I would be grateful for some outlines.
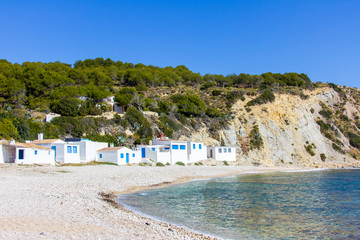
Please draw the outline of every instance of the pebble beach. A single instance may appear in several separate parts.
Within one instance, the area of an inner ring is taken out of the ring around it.
[[[171,184],[186,182],[191,180],[251,172],[285,171],[290,169],[228,166],[177,166],[155,167],[127,166],[107,166],[109,165],[69,167],[19,166],[11,165],[0,165],[0,239],[212,239],[211,237],[169,224],[157,221],[141,216],[126,209],[115,202],[117,194],[134,192],[145,188],[162,187]]]

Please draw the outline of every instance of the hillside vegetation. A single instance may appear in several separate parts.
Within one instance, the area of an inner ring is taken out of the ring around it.
[[[265,73],[260,75],[234,74],[226,76],[215,74],[200,75],[191,71],[184,66],[170,67],[158,67],[149,65],[126,63],[109,59],[98,58],[78,61],[73,65],[57,62],[52,63],[28,62],[21,64],[13,64],[5,60],[0,60],[0,138],[8,139],[12,138],[21,141],[35,139],[38,132],[43,132],[46,138],[85,137],[94,140],[104,141],[131,146],[138,143],[146,143],[152,138],[160,134],[177,139],[194,138],[200,134],[205,142],[207,138],[209,144],[220,144],[229,143],[225,133],[238,121],[242,124],[236,126],[236,141],[231,143],[242,147],[242,153],[248,154],[265,149],[267,140],[259,123],[253,120],[256,115],[261,115],[258,109],[264,112],[284,96],[298,99],[296,104],[307,103],[315,104],[310,110],[319,131],[339,154],[351,156],[357,158],[360,145],[360,120],[357,114],[360,98],[359,90],[341,87],[334,84],[312,83],[306,74],[290,73]],[[126,113],[121,116],[117,114],[106,117],[111,108],[103,99],[114,95],[116,103],[126,109]],[[337,102],[333,104],[313,98],[317,94],[330,90],[336,94]],[[42,123],[44,115],[51,112],[62,114],[49,123]],[[299,146],[309,152],[314,151],[314,146],[305,141]],[[330,159],[321,154],[322,159]],[[357,109],[349,112],[348,108]],[[271,118],[271,112],[266,117]],[[291,125],[290,119],[286,124]]]

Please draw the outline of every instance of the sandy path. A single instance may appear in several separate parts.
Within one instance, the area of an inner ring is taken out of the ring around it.
[[[155,167],[123,166],[104,166],[62,167],[25,167],[0,165],[0,239],[206,239],[207,237],[164,223],[160,223],[140,216],[121,208],[114,208],[99,195],[100,192],[110,193],[135,191],[151,185],[160,184],[164,182],[182,182],[190,180],[243,172],[285,170],[278,168],[233,167],[227,166],[177,166]]]

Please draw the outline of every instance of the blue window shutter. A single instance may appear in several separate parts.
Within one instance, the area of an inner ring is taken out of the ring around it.
[[[99,158],[102,158],[102,154],[99,154]]]
[[[202,145],[200,143],[199,145],[199,149],[202,149]]]
[[[77,146],[73,146],[73,153],[77,153]]]
[[[67,153],[72,153],[72,149],[71,146],[67,146]]]
[[[172,145],[172,149],[175,150],[179,149],[179,145]]]
[[[193,149],[196,149],[196,144],[193,144]]]
[[[124,158],[124,154],[122,152],[120,155],[121,158]]]
[[[135,153],[134,154],[133,152],[132,157],[135,157]]]
[[[185,150],[186,148],[186,146],[184,145],[180,145],[180,150]]]

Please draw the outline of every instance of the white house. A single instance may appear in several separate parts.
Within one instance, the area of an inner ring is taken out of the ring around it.
[[[67,143],[59,139],[47,139],[43,140],[36,140],[32,142],[30,142],[39,146],[46,147],[51,149],[54,150],[54,157],[56,161],[56,162],[63,163],[81,163],[79,147],[77,144]]]
[[[207,146],[200,142],[194,142],[190,141],[188,142],[187,143],[188,161],[190,163],[192,163],[207,159]]]
[[[186,141],[179,141],[167,139],[154,139],[152,144],[155,145],[159,145],[166,146],[170,148],[170,164],[174,164],[177,162],[181,162],[185,163],[185,164],[189,162],[188,157],[188,145]]]
[[[124,109],[123,106],[118,106],[115,102],[115,96],[111,96],[106,98],[105,98],[101,100],[103,102],[112,106],[112,111],[116,112],[117,113],[122,114],[124,113]]]
[[[141,162],[140,151],[138,151],[132,150],[126,147],[107,147],[97,151],[97,154],[96,161],[101,162],[109,162],[114,163],[119,165],[123,165],[137,163]]]
[[[106,148],[108,147],[108,143],[104,142],[97,142],[86,139],[72,138],[67,138],[69,139],[65,139],[66,143],[72,145],[77,145],[79,149],[80,155],[80,162],[86,162],[95,161],[97,156],[97,151],[101,149]]]
[[[53,150],[49,148],[29,143],[13,143],[9,144],[15,146],[16,150],[15,151],[15,163],[20,164],[48,164],[55,165],[55,158],[54,154],[55,154],[54,150]]]
[[[169,146],[161,145],[139,145],[136,147],[140,150],[141,156],[141,161],[146,162],[153,162],[155,163],[160,162],[164,164],[170,163],[168,164],[172,164],[171,157],[171,153],[170,148]]]
[[[210,158],[214,159],[218,161],[236,161],[236,147],[232,146],[214,146],[210,147],[207,147],[207,154],[208,158]]]

